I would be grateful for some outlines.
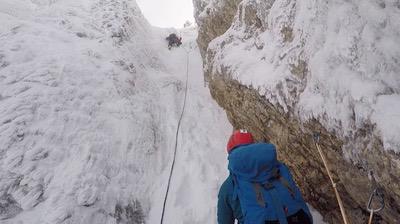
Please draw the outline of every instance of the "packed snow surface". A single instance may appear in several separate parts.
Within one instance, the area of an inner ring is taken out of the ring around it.
[[[352,137],[358,129],[375,127],[376,135],[381,137],[385,149],[400,152],[400,43],[400,2],[392,0],[367,0],[359,1],[353,0],[319,1],[271,0],[265,1],[243,0],[233,24],[227,32],[210,43],[209,48],[215,52],[214,60],[207,63],[213,64],[214,72],[229,68],[232,76],[239,81],[256,89],[274,104],[296,114],[304,121],[315,118],[321,121],[325,127],[343,137]],[[198,17],[208,16],[204,13],[221,6],[214,0],[203,0],[204,11]],[[259,20],[259,25],[252,19],[255,15]],[[254,28],[263,23],[263,29]],[[247,16],[247,12],[253,13]]]
[[[214,220],[217,189],[225,174],[226,157],[223,143],[232,130],[224,113],[213,101],[203,83],[201,59],[195,44],[196,30],[187,30],[182,33],[186,41],[184,48],[168,51],[165,41],[168,31],[151,28],[141,15],[135,3],[131,1],[46,1],[0,0],[0,95],[0,223],[104,223],[129,222],[129,212],[135,212],[137,223],[141,221],[140,214],[141,210],[150,223],[158,223],[174,148],[177,123],[182,107],[185,86],[187,51],[190,58],[189,69],[188,101],[179,136],[177,161],[166,212],[166,223],[209,223]]]
[[[184,39],[183,47],[169,51],[164,40],[171,30],[152,28],[143,17],[134,1],[124,0],[60,0],[56,1],[34,0],[0,0],[0,116],[0,222],[5,224],[108,223],[159,223],[174,148],[178,119],[181,114],[188,68],[187,104],[179,132],[176,163],[166,210],[165,223],[215,223],[217,194],[219,186],[227,175],[226,164],[225,142],[232,129],[224,113],[211,98],[203,83],[202,62],[195,42],[196,29],[188,29],[178,32]]]

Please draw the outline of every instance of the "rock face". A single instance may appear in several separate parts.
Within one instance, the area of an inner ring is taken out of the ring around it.
[[[331,116],[325,113],[304,119],[300,105],[312,73],[321,72],[312,65],[319,62],[311,57],[317,51],[315,46],[321,46],[330,41],[319,37],[316,33],[321,32],[315,24],[322,27],[336,26],[337,33],[341,33],[340,23],[331,24],[329,18],[330,9],[337,6],[327,3],[299,3],[293,0],[241,1],[237,0],[233,1],[194,0],[199,31],[198,43],[201,49],[204,65],[205,74],[212,95],[219,105],[225,109],[231,123],[237,128],[245,128],[254,133],[257,139],[269,141],[277,145],[280,157],[290,168],[307,201],[321,212],[328,223],[342,223],[339,208],[330,182],[313,141],[313,132],[321,133],[320,144],[326,155],[351,223],[367,223],[369,213],[365,208],[372,189],[379,187],[385,192],[385,209],[375,216],[375,223],[397,223],[400,219],[400,155],[393,150],[386,150],[386,144],[375,123],[367,119],[359,123],[357,110],[352,107],[350,131],[340,131],[347,128],[346,123],[334,119],[334,125],[329,121]],[[235,48],[244,48],[243,52],[249,51],[249,64],[256,66],[262,63],[271,64],[271,75],[275,72],[288,73],[287,77],[271,86],[261,86],[254,82],[247,82],[236,73],[243,72],[241,61],[227,60],[232,55]],[[363,60],[370,56],[360,53],[365,45],[357,43],[364,41],[362,36],[353,40],[354,44],[347,56],[346,63],[354,70],[364,67]],[[399,10],[400,4],[378,1],[371,6],[344,4],[342,10],[348,8],[388,9]],[[395,82],[394,86],[387,85],[381,94],[392,95],[399,94],[399,85]],[[396,72],[400,71],[399,61],[387,59],[385,63]],[[381,21],[382,29],[386,29],[392,18],[387,17]],[[364,23],[360,33],[364,33],[368,23]],[[352,34],[342,33],[352,39]],[[262,56],[258,51],[267,53]],[[359,17],[362,22],[362,12]],[[278,50],[274,49],[278,45]]]
[[[201,54],[204,59],[205,55],[205,52],[207,48],[208,44],[211,40],[225,32],[228,29],[232,22],[232,18],[235,16],[238,4],[242,1],[240,0],[234,0],[230,1],[224,1],[223,4],[219,5],[215,8],[208,7],[208,3],[204,1],[194,1],[194,4],[197,11],[203,13],[207,16],[207,20],[204,21],[204,24],[199,31],[198,36],[198,42]]]

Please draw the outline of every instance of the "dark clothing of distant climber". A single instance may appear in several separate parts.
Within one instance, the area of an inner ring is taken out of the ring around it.
[[[177,36],[175,33],[173,33],[169,35],[166,39],[168,42],[168,48],[170,49],[174,46],[179,47],[182,43],[182,38]]]

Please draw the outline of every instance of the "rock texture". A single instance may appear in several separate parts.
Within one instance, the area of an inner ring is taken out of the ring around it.
[[[309,119],[305,123],[293,109],[298,96],[304,89],[303,81],[306,81],[309,74],[308,59],[299,52],[289,67],[290,72],[300,80],[286,100],[289,108],[284,108],[278,104],[270,97],[266,97],[250,85],[244,85],[233,77],[233,65],[223,63],[219,64],[214,63],[219,49],[232,42],[233,36],[225,34],[228,29],[241,30],[241,38],[246,39],[254,38],[254,48],[262,49],[269,44],[261,41],[257,41],[259,34],[274,29],[268,21],[268,9],[278,2],[288,5],[297,1],[230,1],[194,0],[196,11],[196,19],[199,26],[199,34],[198,41],[203,57],[205,74],[212,95],[219,105],[225,109],[231,123],[237,128],[245,128],[254,133],[257,139],[269,141],[277,145],[279,152],[280,159],[288,164],[307,201],[321,212],[328,223],[342,223],[340,212],[333,190],[321,160],[315,147],[312,136],[317,131],[321,136],[321,146],[325,153],[346,208],[351,223],[367,223],[369,214],[365,207],[373,187],[382,187],[385,193],[385,209],[375,216],[374,223],[398,223],[400,219],[400,156],[390,151],[383,150],[382,139],[377,135],[374,125],[367,122],[349,137],[342,135],[334,130],[327,128],[325,123],[317,119]],[[289,20],[279,27],[283,44],[292,42],[296,36]],[[351,152],[356,152],[357,156],[350,156],[346,155],[348,147],[355,147]],[[296,15],[295,7],[288,13],[292,16]],[[211,41],[214,47],[209,47]],[[304,45],[308,41],[303,39]]]
[[[224,1],[221,5],[217,5],[217,8],[211,8],[206,6],[208,6],[207,2],[203,1],[193,1],[195,7],[198,12],[204,12],[207,16],[207,20],[204,21],[204,24],[199,31],[198,36],[199,41],[198,42],[201,54],[204,59],[205,55],[205,52],[207,48],[209,42],[214,38],[220,35],[226,31],[230,27],[232,20],[236,13],[237,7],[241,0],[233,0],[229,1]]]

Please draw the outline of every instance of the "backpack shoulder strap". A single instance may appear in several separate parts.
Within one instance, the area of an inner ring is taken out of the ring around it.
[[[290,186],[289,181],[282,176],[278,176],[280,177],[278,178],[282,185],[286,187],[291,195],[293,199],[294,197],[295,199],[295,193],[294,189]]]
[[[272,176],[280,182],[289,192],[293,199],[294,197],[295,199],[295,191],[287,179],[281,175],[280,170],[278,167],[275,167],[272,171]]]
[[[261,184],[254,182],[252,183],[256,196],[257,204],[262,207],[265,207],[265,200],[263,194],[263,190]]]

